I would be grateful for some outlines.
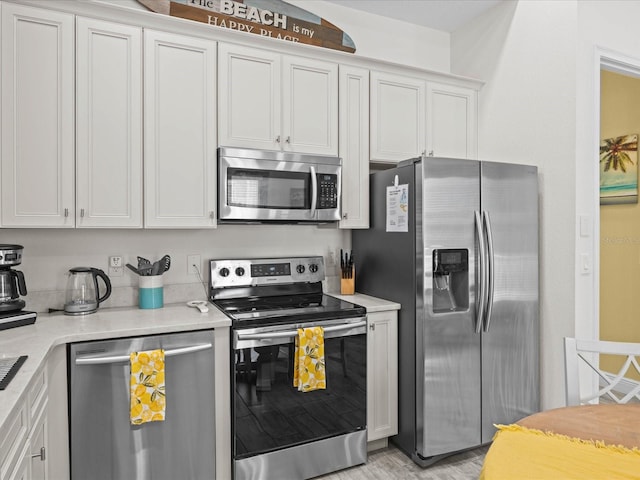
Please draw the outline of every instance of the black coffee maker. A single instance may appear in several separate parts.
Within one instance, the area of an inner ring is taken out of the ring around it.
[[[20,298],[21,295],[27,295],[27,290],[24,276],[21,271],[15,270],[12,267],[19,265],[22,258],[23,246],[12,244],[0,244],[0,313],[21,311],[26,306],[25,301]]]

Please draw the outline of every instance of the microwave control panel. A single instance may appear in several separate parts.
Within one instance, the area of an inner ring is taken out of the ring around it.
[[[322,209],[326,209],[337,208],[338,204],[338,176],[334,174],[317,174],[318,193],[317,194],[317,208]]]

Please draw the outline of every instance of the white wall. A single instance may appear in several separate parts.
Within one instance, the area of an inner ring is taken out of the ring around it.
[[[540,244],[541,396],[543,409],[564,405],[563,337],[574,335],[575,236],[576,104],[575,40],[577,24],[576,1],[510,1],[499,5],[452,35],[452,73],[480,78],[487,82],[480,93],[479,140],[479,158],[537,165],[539,169],[540,189]]]
[[[448,73],[450,68],[450,37],[449,33],[367,13],[320,0],[287,0],[287,2],[321,17],[340,28],[350,36],[356,45],[356,55],[373,59],[382,60],[410,66]],[[148,9],[134,0],[93,0],[98,2],[114,4],[119,6],[143,10]]]
[[[108,271],[108,256],[113,255],[123,255],[125,263],[137,264],[136,256],[140,255],[152,261],[158,260],[166,253],[172,257],[171,269],[164,275],[165,298],[183,301],[193,299],[196,294],[199,299],[204,298],[204,291],[198,286],[199,280],[196,275],[187,274],[187,255],[197,254],[201,256],[202,263],[200,267],[203,280],[208,283],[207,260],[219,258],[268,257],[294,255],[320,255],[325,257],[328,275],[338,275],[332,255],[341,248],[350,248],[350,232],[331,227],[269,225],[222,225],[213,230],[139,230],[59,229],[0,229],[0,243],[16,243],[24,246],[23,263],[16,268],[24,272],[29,293],[25,298],[28,308],[41,311],[62,306],[67,279],[66,271],[75,266],[92,266]],[[115,293],[105,303],[104,307],[134,305],[135,299],[132,287],[137,286],[138,277],[126,268],[122,277],[111,277]],[[339,289],[336,276],[329,285]]]

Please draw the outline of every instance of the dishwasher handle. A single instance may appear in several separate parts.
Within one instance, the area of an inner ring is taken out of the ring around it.
[[[82,357],[80,356],[76,357],[75,361],[76,365],[92,365],[105,364],[124,363],[130,361],[130,357],[127,353],[126,355],[118,355],[101,357],[87,356]],[[207,350],[213,346],[211,343],[206,343],[190,346],[177,348],[169,350],[165,350],[165,357],[175,356]]]

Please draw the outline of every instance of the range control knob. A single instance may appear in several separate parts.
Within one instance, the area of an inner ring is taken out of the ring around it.
[[[238,276],[243,276],[245,273],[245,269],[242,267],[237,267],[235,270],[235,274]]]
[[[219,274],[219,275],[223,277],[227,277],[228,276],[230,272],[228,268],[224,267],[220,269]]]
[[[318,265],[316,264],[310,264],[309,267],[310,272],[315,273],[318,271]]]
[[[299,274],[303,274],[305,271],[305,266],[303,265],[298,265],[296,268],[297,273]]]

